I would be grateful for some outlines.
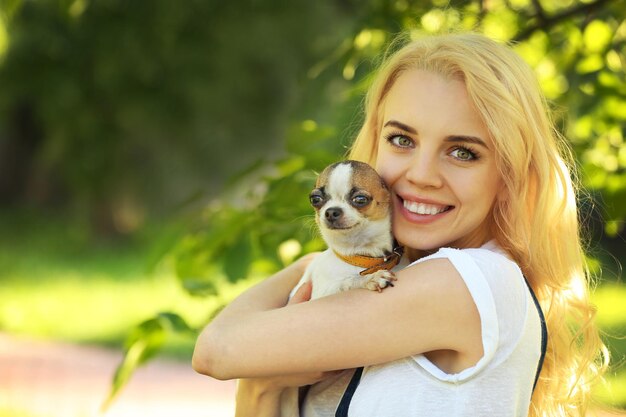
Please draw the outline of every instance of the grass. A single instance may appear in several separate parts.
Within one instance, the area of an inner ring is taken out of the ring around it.
[[[209,315],[223,301],[218,298],[198,298],[187,295],[165,262],[150,266],[146,260],[151,258],[154,245],[149,238],[121,241],[94,241],[81,230],[81,226],[55,218],[39,216],[34,213],[0,213],[0,284],[0,330],[40,338],[101,345],[121,348],[130,328],[162,311],[171,311],[179,314],[195,327],[201,326]],[[167,345],[166,352],[173,357],[190,358],[194,340],[177,338]]]
[[[143,275],[124,281],[116,280],[106,273],[98,272],[87,273],[68,270],[54,270],[49,272],[48,278],[34,285],[14,274],[0,289],[0,328],[8,332],[33,335],[37,337],[85,343],[97,343],[107,345],[120,345],[131,326],[149,318],[162,311],[176,311],[194,325],[200,325],[207,314],[208,306],[203,300],[190,297],[183,292],[173,276],[165,274],[158,274],[153,276]]]

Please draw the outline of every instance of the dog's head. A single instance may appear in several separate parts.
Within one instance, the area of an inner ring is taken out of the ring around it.
[[[364,229],[370,229],[373,233],[388,232],[390,225],[390,212],[391,208],[390,193],[383,180],[371,166],[362,162],[348,160],[328,166],[319,176],[316,183],[316,187],[310,194],[310,201],[316,212],[316,219],[323,236],[329,245],[341,235],[349,234],[361,238],[366,238],[370,233],[364,233]]]

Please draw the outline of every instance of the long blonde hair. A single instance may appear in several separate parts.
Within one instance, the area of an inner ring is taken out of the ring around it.
[[[585,415],[592,385],[600,379],[608,363],[608,353],[600,338],[594,322],[595,309],[589,302],[590,275],[586,269],[578,219],[575,178],[571,178],[575,165],[564,139],[557,132],[549,115],[548,107],[531,68],[507,46],[473,33],[430,36],[409,42],[385,60],[373,81],[365,101],[365,119],[350,152],[350,158],[374,164],[381,126],[382,105],[387,93],[400,74],[407,69],[428,70],[448,78],[459,79],[465,83],[469,97],[488,129],[496,149],[497,166],[504,183],[504,190],[498,197],[493,209],[493,236],[519,265],[540,301],[545,314],[549,334],[546,358],[531,403],[530,416],[562,416]]]

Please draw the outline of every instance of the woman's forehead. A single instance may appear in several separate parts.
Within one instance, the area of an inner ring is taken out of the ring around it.
[[[443,77],[435,73],[421,70],[409,70],[400,75],[392,86],[381,105],[380,129],[392,122],[403,124],[418,131],[420,126],[424,128],[434,126],[463,130],[465,134],[481,137],[489,136],[488,130],[470,98],[464,83],[460,80]]]

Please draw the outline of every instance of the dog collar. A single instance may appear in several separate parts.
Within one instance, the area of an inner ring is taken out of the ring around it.
[[[363,276],[371,274],[377,271],[385,269],[389,270],[396,266],[399,263],[403,253],[403,248],[399,246],[394,248],[392,253],[383,257],[373,257],[362,255],[355,255],[345,256],[335,251],[334,252],[336,256],[345,262],[355,266],[366,268],[359,274]]]

